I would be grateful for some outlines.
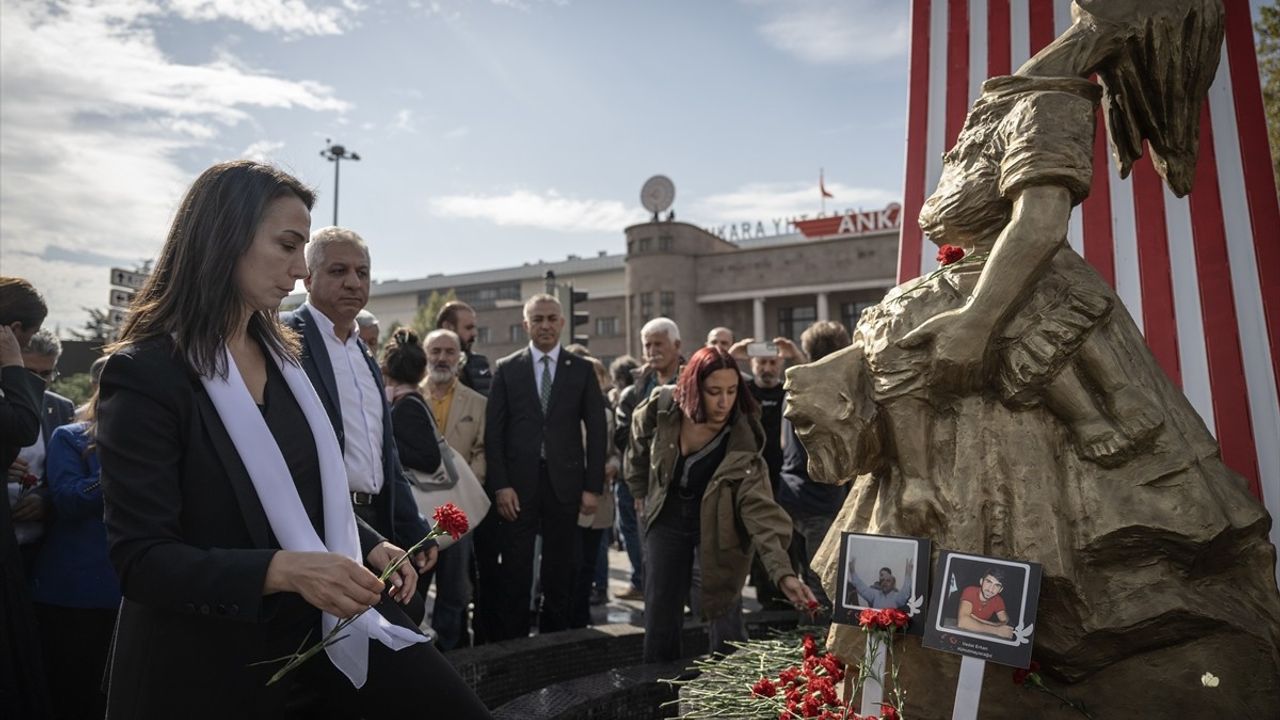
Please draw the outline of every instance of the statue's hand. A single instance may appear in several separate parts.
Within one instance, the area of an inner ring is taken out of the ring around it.
[[[931,345],[931,386],[959,393],[965,393],[979,388],[983,377],[983,364],[990,340],[991,330],[968,310],[961,308],[940,313],[921,324],[897,342],[898,347],[905,349],[922,348],[927,345]]]

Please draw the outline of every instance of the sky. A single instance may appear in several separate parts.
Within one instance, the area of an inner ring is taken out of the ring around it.
[[[647,177],[664,173],[675,182],[677,219],[707,226],[818,212],[818,169],[839,206],[877,208],[899,198],[904,146],[907,4],[899,0],[644,0],[445,0],[410,2],[367,0],[129,0],[41,2],[0,0],[0,272],[29,278],[47,295],[50,327],[77,328],[89,317],[83,307],[106,307],[111,266],[130,268],[157,253],[182,194],[200,171],[219,161],[249,156],[275,162],[318,190],[312,228],[333,223],[334,165],[319,155],[329,138],[360,154],[362,161],[341,163],[339,220],[369,241],[375,280],[402,279],[624,250],[623,227],[646,218],[638,193]]]
[[[646,218],[638,193],[647,177],[664,173],[676,183],[676,218],[706,227],[818,213],[818,169],[824,169],[832,207],[873,209],[900,200],[905,143],[907,0],[336,0],[0,0],[0,273],[27,277],[44,292],[51,309],[47,325],[67,331],[87,321],[86,307],[106,307],[110,267],[130,268],[158,253],[180,196],[204,167],[241,156],[275,162],[318,190],[312,228],[333,223],[334,165],[319,154],[330,139],[361,155],[361,162],[342,162],[339,220],[369,241],[374,280],[405,279],[624,250],[623,227]]]

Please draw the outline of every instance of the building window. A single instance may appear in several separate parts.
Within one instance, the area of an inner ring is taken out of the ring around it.
[[[813,306],[781,307],[778,312],[778,330],[779,336],[788,338],[798,342],[803,331],[816,321],[816,308]]]
[[[595,335],[599,337],[614,337],[619,335],[617,317],[598,317],[595,321]]]
[[[651,250],[652,242],[652,238],[646,237],[639,239],[637,253],[646,253]]]
[[[660,314],[665,317],[669,318],[674,315],[675,293],[672,291],[662,291],[660,294]]]
[[[864,310],[877,304],[875,301],[857,301],[841,303],[841,321],[851,333],[857,324],[861,314]]]
[[[518,343],[525,339],[524,328],[522,323],[509,325],[509,340],[514,343]]]
[[[640,313],[642,322],[646,322],[654,317],[654,301],[653,292],[644,292],[639,294],[640,302]]]
[[[477,342],[482,345],[489,344],[491,337],[490,329],[486,326],[476,327],[476,333],[477,333],[475,342]]]
[[[659,252],[670,252],[672,247],[672,235],[663,235],[658,237],[658,248]]]
[[[476,309],[492,309],[505,300],[518,302],[522,300],[519,281],[494,285],[479,286],[457,289],[455,293],[458,300],[465,302]]]

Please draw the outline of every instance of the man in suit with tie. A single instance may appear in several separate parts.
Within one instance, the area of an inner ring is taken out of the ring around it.
[[[396,546],[407,549],[430,531],[419,513],[397,453],[381,372],[358,333],[356,317],[368,300],[370,284],[370,260],[367,247],[360,235],[346,228],[328,227],[316,231],[306,249],[308,302],[280,319],[301,335],[303,367],[321,399],[341,445],[355,515]],[[420,573],[434,565],[437,549],[434,545],[412,559]],[[405,611],[418,623],[424,614],[421,598],[416,595]]]
[[[535,536],[542,535],[541,585],[544,597],[538,625],[542,633],[568,629],[573,583],[581,562],[580,534],[577,530],[577,515],[595,513],[603,487],[607,436],[603,397],[590,362],[562,350],[559,342],[565,319],[558,299],[541,293],[530,298],[524,306],[524,325],[530,340],[529,346],[497,362],[486,413],[487,488],[493,497],[497,516],[496,537],[501,558],[497,567],[481,568],[482,579],[495,578],[498,611],[491,614],[495,622],[488,639],[500,640],[527,636]]]

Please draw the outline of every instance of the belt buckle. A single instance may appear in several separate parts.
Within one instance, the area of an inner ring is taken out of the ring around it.
[[[367,493],[357,491],[351,493],[353,505],[360,506],[370,506],[373,502],[374,495]]]

